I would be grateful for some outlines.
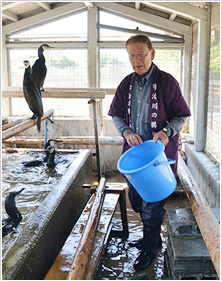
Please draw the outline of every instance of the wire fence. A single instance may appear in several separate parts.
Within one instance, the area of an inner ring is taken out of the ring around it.
[[[220,142],[221,123],[220,110],[220,82],[218,81],[210,81],[209,87],[208,108],[207,131],[206,152],[210,154],[219,164],[220,162],[221,149]]]

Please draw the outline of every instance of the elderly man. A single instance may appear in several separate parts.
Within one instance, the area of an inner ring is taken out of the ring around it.
[[[155,51],[148,36],[144,35],[135,35],[128,39],[126,43],[126,47],[132,67],[134,72],[124,78],[117,89],[108,113],[112,117],[115,126],[123,138],[123,153],[131,147],[142,144],[144,141],[153,139],[154,143],[158,140],[162,141],[165,147],[165,153],[168,158],[176,160],[176,163],[170,166],[176,176],[178,155],[179,133],[183,126],[187,117],[191,115],[188,107],[182,95],[178,83],[173,76],[168,73],[162,71],[152,62],[155,56]],[[143,238],[137,242],[129,244],[142,250],[134,265],[135,270],[141,270],[149,267],[156,256],[158,247],[161,247],[162,243],[160,235],[161,225],[163,221],[165,212],[164,206],[167,199],[154,203],[149,203],[143,200],[128,180],[127,180],[129,188],[129,197],[132,207],[135,212],[139,212],[143,223]]]

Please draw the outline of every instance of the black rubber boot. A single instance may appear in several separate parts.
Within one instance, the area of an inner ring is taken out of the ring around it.
[[[138,271],[138,270],[142,270],[148,268],[151,264],[156,256],[158,245],[159,240],[160,236],[160,225],[151,226],[149,225],[144,225],[144,237],[143,244],[144,244],[142,252],[136,260],[134,264],[134,269]]]
[[[135,242],[130,242],[129,245],[131,247],[135,247],[140,250],[142,250],[144,245],[143,242],[143,238],[140,239],[140,240],[134,243]]]
[[[143,250],[144,248],[144,237],[139,240],[135,242],[130,242],[129,245],[131,247],[135,247],[140,250]],[[159,233],[159,238],[157,246],[157,248],[162,248],[162,240],[160,235]]]
[[[144,241],[142,237],[139,241],[135,242],[130,242],[129,245],[131,247],[135,247],[140,250],[143,250],[144,246]],[[157,248],[162,248],[162,241],[161,236],[159,236],[158,245],[157,243]]]

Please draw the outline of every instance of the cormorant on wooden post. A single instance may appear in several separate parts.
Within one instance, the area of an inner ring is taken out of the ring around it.
[[[37,128],[40,133],[41,125],[41,118],[43,115],[43,107],[42,100],[40,92],[37,87],[33,80],[32,80],[30,75],[31,73],[31,69],[29,61],[25,60],[24,62],[25,68],[25,70],[23,82],[23,90],[24,96],[28,105],[30,109],[33,113],[33,117],[31,118],[36,118],[37,116]]]
[[[45,50],[49,48],[55,48],[53,47],[52,47],[47,44],[42,44],[38,49],[38,56],[39,58],[37,59],[32,67],[32,70],[31,77],[35,83],[39,91],[44,91],[43,86],[46,76],[47,72],[47,68],[45,64],[45,58],[43,53],[44,51]]]

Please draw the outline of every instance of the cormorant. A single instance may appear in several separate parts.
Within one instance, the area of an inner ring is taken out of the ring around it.
[[[46,165],[50,168],[54,168],[56,166],[55,157],[56,150],[55,149],[53,146],[49,146],[44,150],[49,153],[49,155]]]
[[[6,198],[5,203],[5,207],[6,213],[10,216],[6,219],[3,219],[2,222],[2,233],[3,237],[15,230],[15,229],[21,221],[22,220],[22,216],[15,204],[15,197],[22,192],[25,188],[21,189],[22,190],[10,192]]]
[[[31,78],[32,78],[36,85],[39,91],[41,87],[42,88],[41,91],[44,91],[43,86],[46,76],[47,72],[47,68],[45,64],[45,58],[43,54],[44,50],[50,48],[54,48],[52,47],[51,47],[47,44],[42,44],[38,49],[38,55],[39,59],[36,60],[32,68]]]
[[[40,166],[47,162],[49,157],[49,151],[44,150],[46,154],[44,158],[39,160],[33,160],[26,162],[21,163],[26,167],[33,167]],[[44,146],[44,149],[48,149],[46,148],[50,146],[52,147],[57,144],[63,142],[63,140],[51,139],[49,139]]]
[[[31,69],[29,61],[25,60],[24,62],[25,68],[25,70],[23,82],[23,90],[24,96],[28,105],[30,109],[33,113],[33,118],[37,117],[37,128],[40,133],[41,125],[41,118],[43,115],[43,107],[41,95],[36,85],[33,81],[30,76],[31,72]]]
[[[45,149],[46,149],[50,146],[55,147],[53,146],[59,143],[63,143],[63,140],[51,139],[50,139],[45,143],[44,148]],[[44,162],[47,162],[49,157],[49,153],[50,155],[49,151],[45,150],[46,154],[46,156],[44,158]]]
[[[34,167],[43,165],[44,161],[42,160],[34,160],[30,161],[21,163],[26,167]]]

